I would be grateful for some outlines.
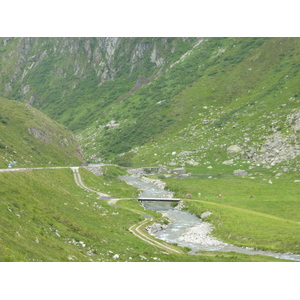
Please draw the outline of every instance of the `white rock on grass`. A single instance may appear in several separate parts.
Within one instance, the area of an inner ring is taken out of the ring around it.
[[[232,158],[231,160],[227,160],[222,163],[222,164],[227,165],[232,165],[234,162]]]
[[[209,217],[212,213],[208,211],[204,212],[203,212],[200,217],[201,219]]]
[[[237,145],[233,145],[227,148],[227,150],[228,153],[238,153],[242,151],[241,147],[240,147]]]
[[[233,174],[237,176],[241,175],[242,176],[247,176],[248,174],[245,170],[239,169],[238,170],[234,170]]]

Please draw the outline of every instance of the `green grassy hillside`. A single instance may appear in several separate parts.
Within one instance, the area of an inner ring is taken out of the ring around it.
[[[68,129],[60,125],[36,109],[27,104],[0,98],[0,168],[6,168],[9,163],[13,163],[13,167],[49,166],[82,165],[85,161],[80,148],[73,135]]]
[[[233,159],[235,163],[250,161],[251,167],[262,166],[284,165],[297,170],[299,163],[299,100],[299,38],[230,38],[31,38],[1,39],[0,48],[2,55],[0,93],[12,99],[30,103],[75,132],[89,162],[112,161],[126,165],[171,165],[175,166],[215,163],[220,167],[224,161]],[[242,149],[237,153],[228,153],[227,148],[235,145]]]
[[[187,193],[192,193],[191,199],[186,199],[186,208],[198,215],[205,211],[213,212],[208,220],[215,226],[214,234],[222,240],[238,245],[274,251],[299,253],[300,115],[300,38],[264,38],[146,39],[142,38],[126,39],[32,39],[1,40],[1,93],[14,99],[32,104],[73,130],[89,162],[108,162],[127,167],[162,166],[169,170],[181,167],[193,176],[179,179],[170,174],[158,175],[178,197],[185,198]],[[76,186],[70,170],[33,170],[25,173],[0,173],[2,213],[1,218],[1,260],[84,261],[111,261],[116,253],[124,261],[142,261],[144,255],[148,260],[175,261],[243,261],[268,259],[232,254],[212,254],[199,256],[166,254],[133,236],[127,229],[144,219],[135,211],[142,209],[137,202],[120,200],[119,207],[111,207],[104,201],[100,203],[92,193],[87,193]],[[83,160],[73,136],[67,130],[27,104],[0,99],[0,163],[3,167],[17,159],[17,166],[59,165],[81,165]],[[110,166],[101,178],[81,169],[86,185],[113,196],[129,198],[136,196],[137,191],[115,178],[124,171]]]
[[[79,135],[82,144],[88,156],[98,150],[99,156],[110,158],[119,153],[130,151],[123,160],[127,163],[138,166],[146,165],[183,166],[214,164],[221,168],[224,161],[233,159],[236,166],[244,163],[256,169],[257,165],[268,167],[288,165],[291,169],[298,171],[300,166],[299,161],[300,150],[299,125],[300,104],[299,95],[299,81],[300,39],[294,38],[229,38],[221,39],[208,39],[195,48],[183,61],[167,71],[150,84],[122,103],[113,107],[106,116],[102,126],[92,127]],[[227,148],[236,144],[242,149],[237,153],[229,153]],[[106,123],[109,120],[115,120],[118,126],[113,127]]]

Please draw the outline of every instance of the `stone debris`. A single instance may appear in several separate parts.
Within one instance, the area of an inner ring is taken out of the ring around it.
[[[227,148],[227,150],[228,153],[238,153],[242,151],[241,147],[240,147],[237,145],[233,145]]]
[[[222,163],[222,164],[227,165],[231,165],[235,162],[234,161],[232,158],[231,160],[227,160]]]
[[[247,176],[248,174],[245,170],[239,169],[238,170],[234,170],[233,174],[239,176],[237,175],[243,176]]]
[[[158,188],[163,189],[164,189],[164,188],[166,184],[166,183],[162,181],[157,179],[153,179],[143,176],[142,175],[141,180],[142,180],[147,183],[150,183],[156,185]]]
[[[167,228],[169,226],[167,225],[163,225],[155,222],[155,223],[152,224],[145,227],[145,229],[148,233],[152,235],[159,231]]]
[[[119,124],[114,120],[112,120],[106,124],[106,127],[109,128],[113,129],[119,126]]]
[[[199,224],[186,230],[186,231],[183,235],[178,238],[179,241],[190,243],[198,243],[204,246],[210,246],[227,245],[227,244],[220,241],[210,235],[213,229],[212,225],[206,222],[203,222]]]
[[[200,217],[201,219],[209,217],[212,213],[208,211],[207,212],[203,212]]]

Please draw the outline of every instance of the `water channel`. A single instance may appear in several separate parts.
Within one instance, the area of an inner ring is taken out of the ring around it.
[[[143,206],[147,209],[154,210],[169,218],[171,222],[166,229],[158,231],[153,234],[156,237],[169,243],[175,243],[182,247],[187,247],[191,249],[190,253],[193,254],[199,251],[211,251],[234,252],[252,255],[259,255],[270,256],[282,259],[300,261],[300,254],[284,253],[276,253],[265,251],[255,250],[251,248],[236,246],[219,241],[210,234],[212,230],[212,226],[198,217],[187,212],[173,207],[170,202],[164,201],[143,201]],[[140,197],[149,198],[163,198],[172,197],[173,193],[165,190],[152,183],[143,181],[138,175],[125,175],[118,177],[128,184],[132,185],[140,190]]]

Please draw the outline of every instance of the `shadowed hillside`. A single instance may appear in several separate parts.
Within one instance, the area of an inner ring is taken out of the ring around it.
[[[36,109],[27,104],[0,98],[0,168],[5,168],[11,163],[13,167],[32,166],[53,166],[76,165],[82,165],[85,161],[81,149],[72,133],[66,128],[60,125]]]

